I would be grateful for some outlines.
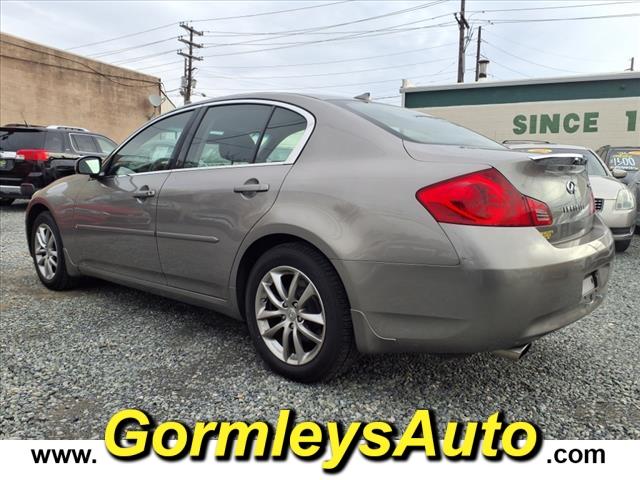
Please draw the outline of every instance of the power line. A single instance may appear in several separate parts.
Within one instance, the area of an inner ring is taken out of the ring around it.
[[[217,21],[239,19],[278,14],[282,13],[286,13],[305,10],[326,7],[344,3],[346,3],[350,0],[342,0],[329,3],[318,5],[307,6],[275,11],[255,13],[256,14],[246,14],[234,16],[220,17],[211,18],[207,19],[193,19],[189,21],[193,23],[202,22]]]
[[[540,67],[562,72],[579,74],[582,73],[586,73],[588,72],[575,71],[563,69],[546,65],[541,64],[534,62],[530,59],[526,59],[522,57],[518,56],[500,48],[493,44],[483,39],[482,43],[488,45],[497,50],[503,53],[512,57],[520,60]]]
[[[353,70],[345,72],[328,72],[317,74],[287,75],[263,77],[243,77],[244,79],[265,80],[277,79],[300,78],[320,77],[327,76],[343,75],[368,72],[384,70],[429,64],[449,60],[449,58],[441,58],[438,59],[421,62],[397,65],[357,70]],[[211,78],[215,78],[215,75],[203,75]]]
[[[480,21],[484,21],[490,24],[498,24],[521,23],[534,23],[545,22],[564,21],[587,20],[599,19],[618,18],[627,18],[640,16],[640,13],[628,13],[626,14],[604,15],[599,16],[577,17],[554,18],[534,19],[511,19],[489,20],[478,20]]]
[[[348,2],[348,0],[342,0],[325,4],[301,7],[290,9],[249,14],[225,17],[197,20],[192,20],[192,22],[200,22],[237,19],[262,16],[272,15],[316,8],[320,8]],[[102,44],[122,39],[140,35],[163,29],[172,26],[177,26],[180,22],[176,21],[148,29],[103,40],[80,45],[66,49],[69,50],[73,50],[95,45]]]
[[[549,6],[543,7],[528,7],[522,8],[500,9],[492,9],[476,10],[468,13],[492,13],[499,12],[522,11],[528,11],[545,10],[556,9],[577,8],[607,6],[619,4],[630,4],[634,2],[628,1],[618,1],[616,2],[612,2],[596,3],[576,5]]]
[[[528,45],[518,42],[512,40],[506,37],[496,34],[492,31],[485,31],[485,34],[489,32],[489,36],[494,36],[500,39],[508,42],[515,45],[519,46],[548,55],[552,55],[568,59],[579,61],[584,61],[596,63],[600,63],[602,61],[606,61],[612,58],[588,58],[574,57],[561,54],[554,52],[544,50]]]
[[[59,68],[63,68],[68,70],[83,71],[86,73],[91,73],[98,75],[112,82],[122,86],[138,88],[144,85],[135,85],[114,80],[114,78],[125,79],[153,85],[157,85],[157,82],[149,80],[139,79],[118,75],[112,75],[103,73],[84,62],[63,56],[49,51],[45,51],[23,45],[2,39],[0,42],[8,44],[23,49],[68,61],[83,66],[90,71],[85,70],[73,69],[67,67],[54,65],[44,62],[39,62],[30,60],[31,63],[39,63],[48,66],[55,66]],[[15,57],[11,57],[7,55],[2,55],[8,58],[17,58],[15,59],[26,61],[26,60]]]
[[[261,65],[255,66],[240,65],[232,66],[218,66],[215,68],[228,69],[258,69],[281,68],[305,66],[326,65],[330,64],[352,62],[371,59],[381,58],[391,56],[396,56],[409,53],[422,52],[433,49],[455,45],[455,41],[450,43],[439,45],[407,50],[385,54],[362,57],[358,57],[340,60],[292,64]]]
[[[110,42],[143,34],[178,25],[180,22],[173,22],[168,24],[167,24],[141,31],[123,35],[100,41],[80,45],[73,47],[67,48],[67,50],[74,50],[86,47]]]
[[[128,51],[141,48],[158,44],[177,39],[178,36],[171,37],[156,41],[129,47],[125,47],[120,49],[108,51],[99,52],[91,54],[87,54],[84,56],[95,58],[107,56],[114,54],[127,52]]]

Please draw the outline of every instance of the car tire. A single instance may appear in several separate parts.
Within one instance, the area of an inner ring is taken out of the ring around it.
[[[31,232],[31,244],[32,256],[37,275],[42,283],[48,288],[52,290],[65,290],[73,288],[76,283],[76,279],[70,276],[66,268],[62,239],[55,221],[49,212],[42,212],[37,216],[32,225]]]
[[[0,198],[0,206],[9,206],[13,203],[15,199],[13,198]]]
[[[631,241],[631,239],[627,239],[629,240],[620,241],[616,241],[615,244],[615,248],[616,252],[621,253],[627,250],[630,245]]]
[[[345,371],[358,355],[354,340],[349,304],[344,287],[331,263],[312,246],[300,243],[286,243],[275,247],[262,255],[254,265],[248,277],[245,299],[245,309],[249,332],[260,356],[273,371],[289,379],[307,383],[325,381]]]

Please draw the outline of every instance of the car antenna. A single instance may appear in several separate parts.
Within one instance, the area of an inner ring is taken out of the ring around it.
[[[23,113],[21,113],[22,118],[24,123],[26,127],[29,127],[29,125],[25,118]]]
[[[371,93],[369,92],[365,92],[365,93],[355,96],[354,99],[361,100],[366,102],[370,102],[371,100]]]

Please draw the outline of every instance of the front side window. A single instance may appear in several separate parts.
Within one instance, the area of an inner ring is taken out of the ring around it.
[[[451,145],[495,149],[504,149],[504,147],[490,139],[468,129],[442,119],[425,114],[415,110],[379,103],[371,103],[353,100],[336,100],[334,103],[370,121],[402,139],[419,143]]]
[[[167,169],[170,161],[174,158],[176,146],[194,111],[189,111],[170,116],[154,123],[139,133],[123,146],[113,157],[107,171],[107,175],[125,175],[136,173],[159,171]]]
[[[272,105],[254,104],[237,104],[210,107],[203,118],[191,144],[183,168],[196,168],[248,164],[254,161],[256,154],[257,148],[273,109]]]

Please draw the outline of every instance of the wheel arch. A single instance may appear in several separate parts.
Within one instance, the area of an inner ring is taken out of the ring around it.
[[[53,216],[51,209],[43,203],[38,202],[31,205],[30,206],[26,214],[25,221],[25,229],[27,238],[27,242],[30,254],[33,254],[33,246],[31,240],[32,235],[33,231],[33,224],[35,220],[41,213],[45,212],[49,212]]]
[[[234,298],[236,302],[237,308],[242,318],[245,318],[245,311],[244,298],[246,290],[246,285],[251,269],[257,260],[267,251],[279,245],[292,242],[305,244],[311,247],[326,258],[332,265],[346,292],[347,296],[347,300],[351,306],[347,284],[332,260],[335,257],[332,250],[322,241],[307,233],[298,231],[286,231],[289,229],[284,229],[278,233],[277,231],[265,232],[260,236],[256,236],[250,240],[245,242],[246,247],[239,256],[235,266],[232,272],[232,279],[230,284],[236,292]]]

